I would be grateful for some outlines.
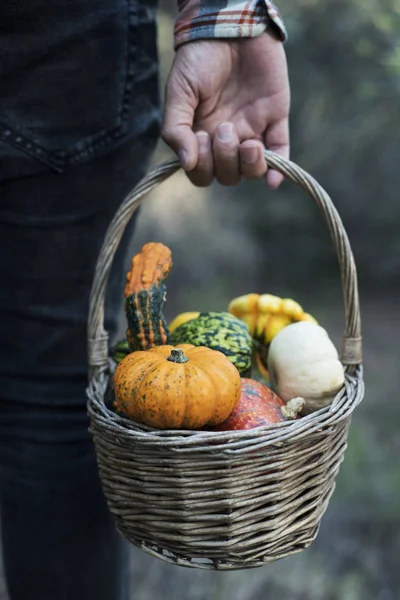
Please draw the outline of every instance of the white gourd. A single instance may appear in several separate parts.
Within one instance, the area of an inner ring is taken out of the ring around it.
[[[337,393],[342,388],[345,379],[343,366],[339,360],[337,351],[328,334],[321,326],[311,322],[299,322],[288,325],[275,336],[271,343],[268,354],[268,367],[272,386],[276,393],[286,402],[295,397],[302,397],[305,401],[305,412],[312,412],[330,404]]]

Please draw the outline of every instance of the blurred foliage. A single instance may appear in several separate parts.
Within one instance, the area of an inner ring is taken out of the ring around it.
[[[400,244],[397,225],[400,215],[400,206],[398,201],[400,146],[400,0],[338,0],[304,0],[295,4],[283,0],[279,4],[283,10],[290,33],[287,50],[292,90],[291,134],[292,140],[292,156],[318,179],[332,196],[343,218],[355,253],[362,284],[369,285],[395,282],[400,268]]]
[[[399,190],[400,130],[400,0],[298,0],[281,0],[278,4],[289,31],[289,40],[286,45],[292,94],[291,125],[292,159],[312,174],[330,194],[340,213],[351,241],[358,268],[361,287],[369,292],[386,287],[400,286],[400,238],[398,231],[400,216]],[[242,268],[247,272],[233,293],[247,292],[249,287],[293,293],[300,287],[309,290],[311,286],[324,288],[338,278],[337,263],[327,231],[317,210],[301,190],[288,181],[278,192],[269,192],[261,182],[244,182],[235,188],[224,188],[216,184],[207,192],[192,190],[182,178],[170,189],[181,198],[177,227],[169,226],[178,251],[190,245],[194,254],[186,254],[186,261],[191,260],[191,269],[177,266],[179,278],[221,281],[221,272],[228,281]],[[159,24],[160,56],[164,83],[172,60],[172,27],[176,2],[169,0],[161,4]],[[166,232],[153,219],[163,223],[168,208],[157,205],[157,212],[151,211],[143,222],[145,234],[156,236]],[[186,201],[208,203],[207,215],[187,215]],[[155,160],[161,161],[170,152],[162,144]],[[193,250],[200,247],[205,250],[201,257]],[[195,226],[186,219],[200,217]]]

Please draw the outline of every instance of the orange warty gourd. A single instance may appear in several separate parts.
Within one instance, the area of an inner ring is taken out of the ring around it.
[[[127,275],[127,281],[124,292],[125,297],[144,289],[151,289],[152,286],[164,280],[168,275],[172,267],[172,259],[171,250],[166,246],[157,242],[149,242],[142,247],[141,252],[132,257],[131,268]]]
[[[115,408],[134,420],[152,427],[162,429],[199,429],[206,425],[216,425],[225,421],[239,401],[241,393],[241,380],[238,370],[221,352],[188,344],[182,344],[176,347],[168,345],[158,346],[146,351],[137,351],[126,356],[119,364],[114,374]]]
[[[132,257],[131,269],[127,274],[127,282],[125,288],[125,309],[128,325],[126,334],[131,351],[146,350],[156,346],[169,343],[169,332],[163,311],[166,300],[166,290],[165,281],[172,267],[172,261],[171,250],[161,243],[149,242],[142,247],[141,252]]]

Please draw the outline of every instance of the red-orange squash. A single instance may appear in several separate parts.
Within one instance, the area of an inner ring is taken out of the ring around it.
[[[239,402],[226,421],[215,427],[216,431],[242,430],[246,430],[268,425],[297,418],[298,414],[303,407],[304,403],[302,399],[297,398],[287,404],[280,398],[269,388],[260,382],[247,378],[241,378],[241,394]]]
[[[187,344],[182,344],[178,347],[167,345],[152,348],[147,351],[139,351],[131,353],[120,362],[114,374],[115,408],[134,420],[154,428],[167,429],[198,429],[208,425],[216,425],[226,420],[238,402],[241,394],[241,382],[238,370],[221,352],[202,347],[197,347]]]

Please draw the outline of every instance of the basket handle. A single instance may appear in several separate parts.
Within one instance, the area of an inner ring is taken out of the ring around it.
[[[341,356],[341,361],[351,373],[362,361],[361,326],[356,267],[348,238],[340,217],[330,197],[314,178],[294,163],[268,150],[264,150],[264,156],[268,166],[272,167],[303,188],[316,202],[328,226],[338,257],[341,275],[346,319]],[[98,258],[91,292],[88,325],[88,359],[91,375],[96,371],[108,368],[108,334],[104,328],[104,309],[107,283],[113,259],[127,224],[148,193],[181,168],[178,160],[172,159],[158,166],[142,179],[123,201],[109,226]]]

